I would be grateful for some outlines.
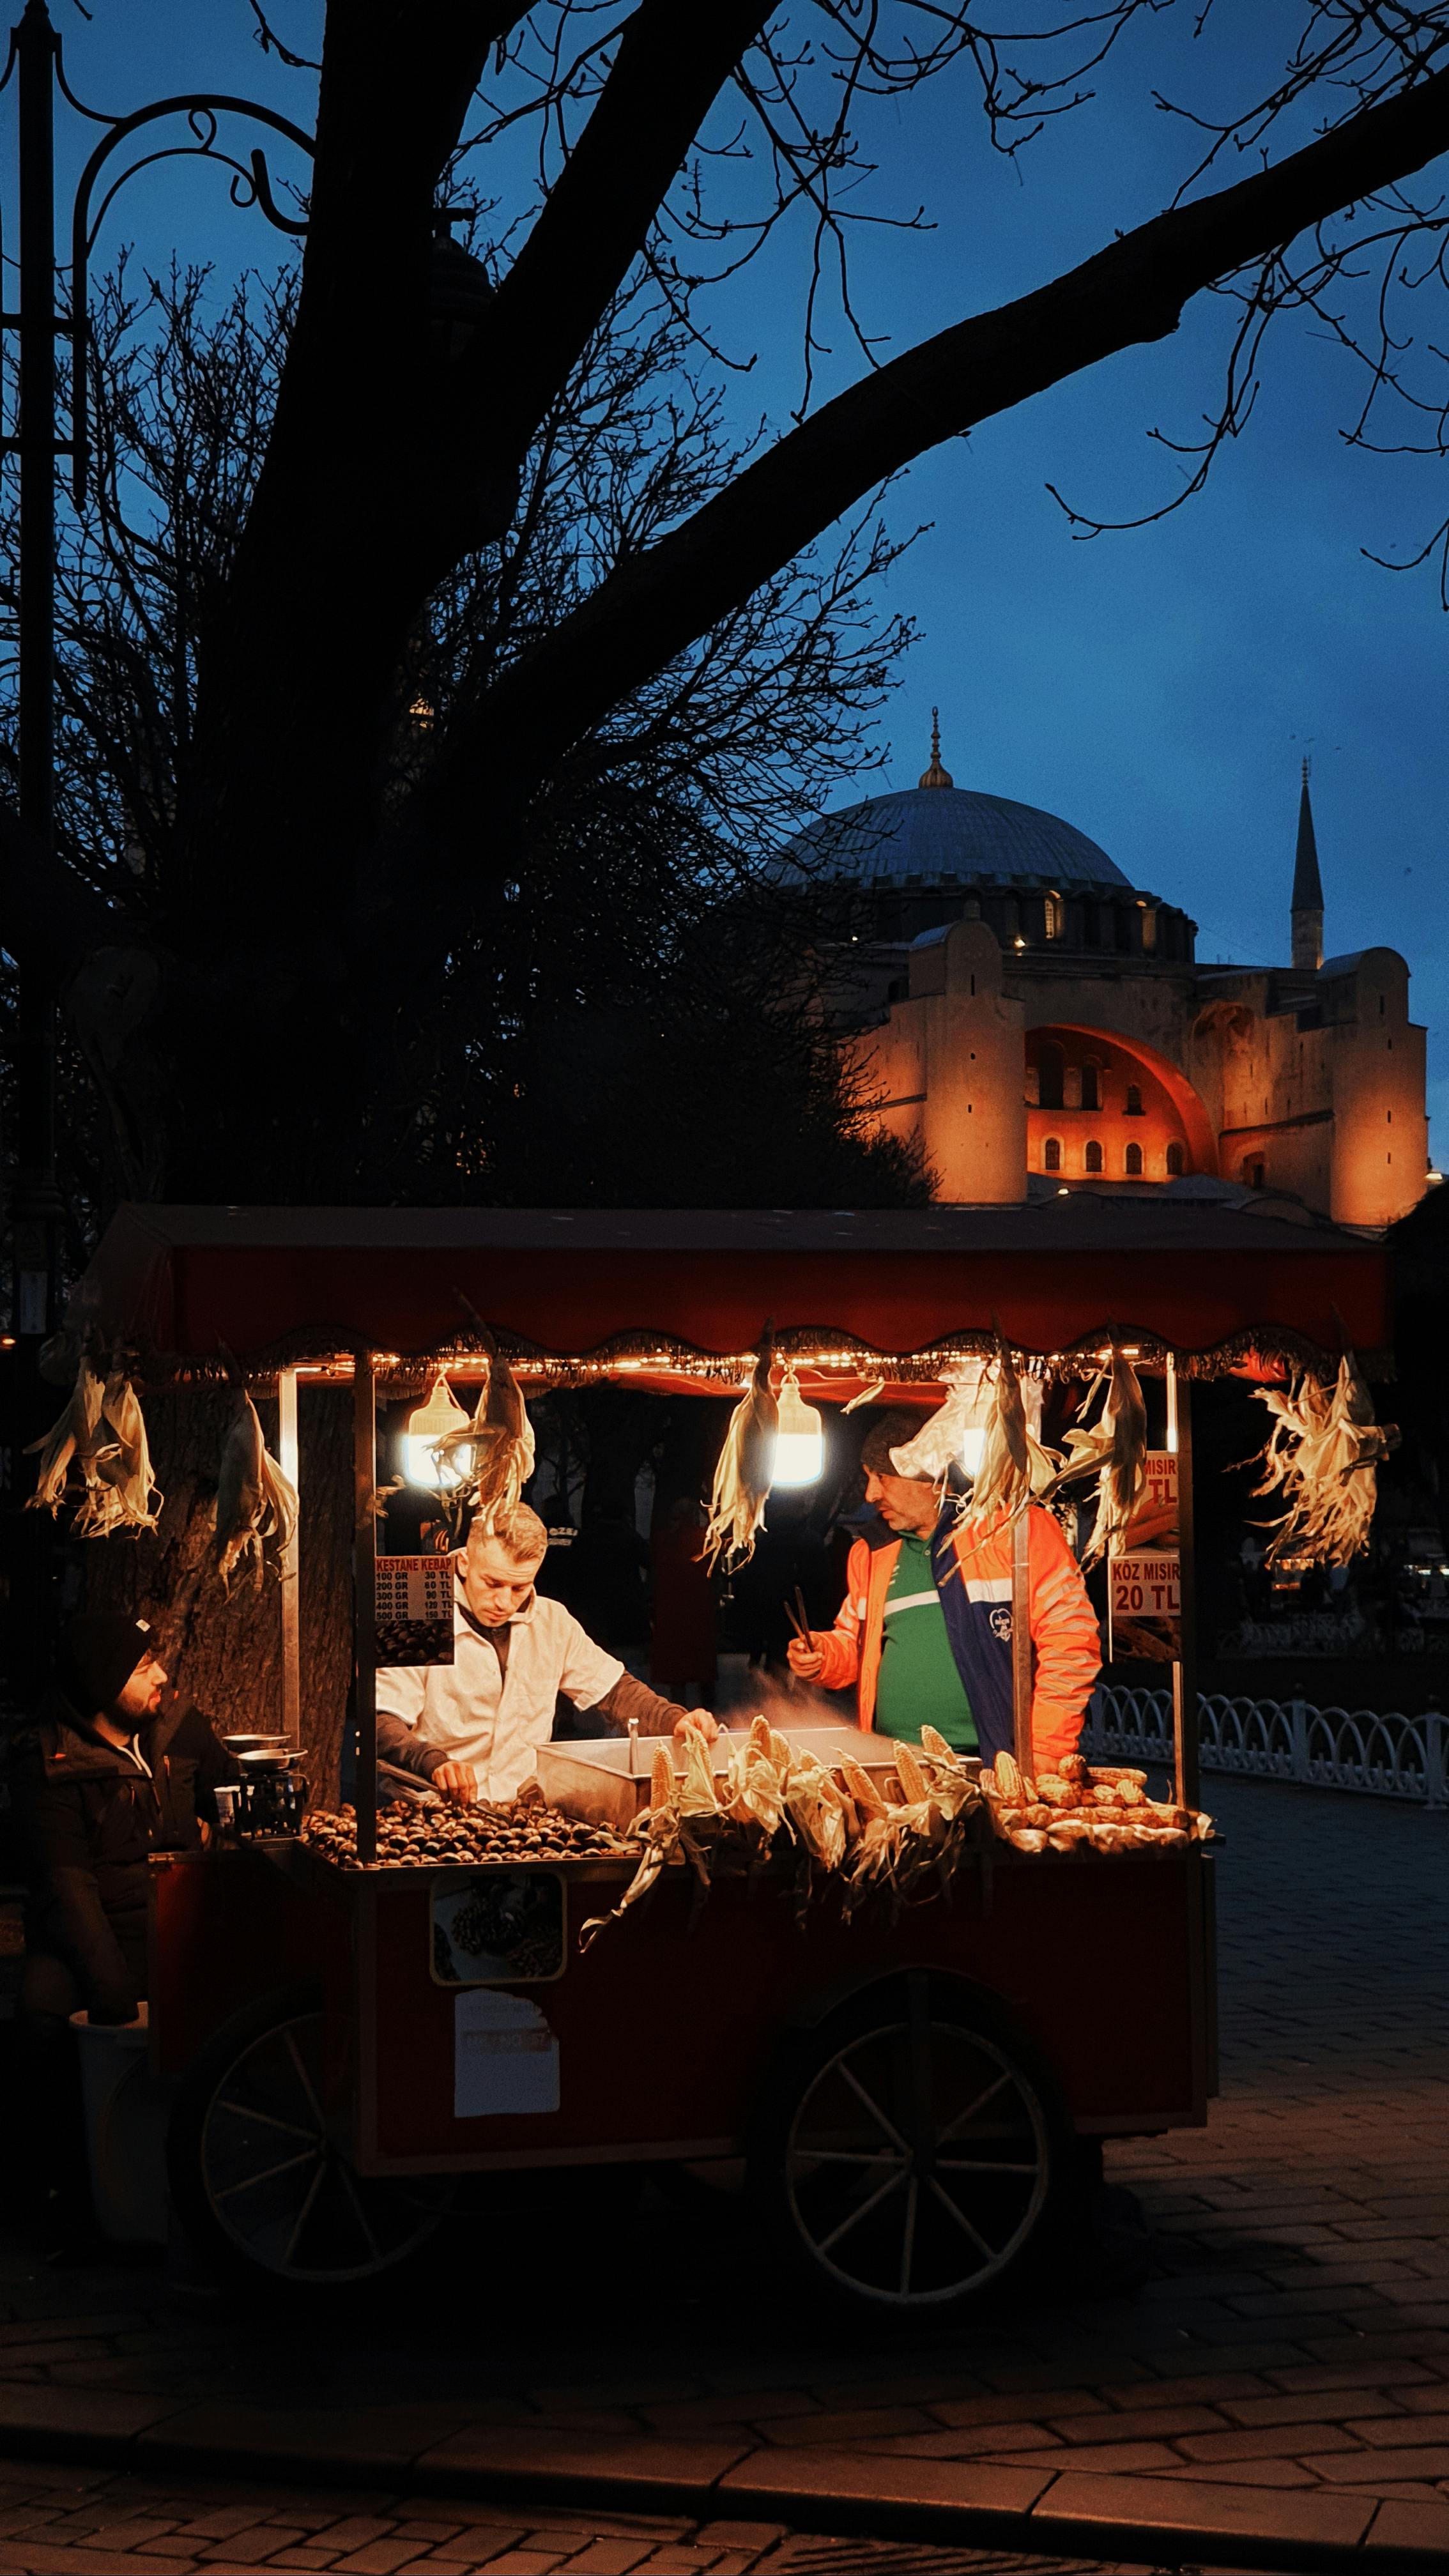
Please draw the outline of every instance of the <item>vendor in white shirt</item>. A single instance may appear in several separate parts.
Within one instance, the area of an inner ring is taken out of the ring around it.
[[[378,1754],[385,1761],[464,1803],[508,1801],[534,1773],[536,1749],[550,1739],[560,1691],[580,1708],[597,1709],[622,1733],[636,1719],[641,1734],[679,1733],[693,1721],[712,1739],[718,1728],[707,1710],[684,1711],[629,1675],[621,1661],[599,1648],[560,1602],[537,1594],[536,1579],[548,1545],[545,1525],[529,1507],[520,1503],[487,1530],[477,1520],[455,1561],[453,1664],[381,1668],[376,1677]]]

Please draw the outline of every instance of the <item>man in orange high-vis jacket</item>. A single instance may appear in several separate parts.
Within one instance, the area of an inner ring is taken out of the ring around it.
[[[956,1503],[932,1482],[897,1475],[890,1455],[919,1429],[919,1418],[901,1410],[874,1423],[862,1451],[867,1500],[880,1515],[879,1534],[858,1539],[850,1551],[846,1597],[833,1628],[789,1647],[792,1669],[832,1690],[857,1685],[860,1726],[916,1744],[923,1724],[931,1724],[960,1751],[979,1751],[985,1763],[1014,1747],[1012,1660],[1012,1526],[1007,1516],[971,1539],[958,1537]],[[1056,1520],[1033,1506],[1028,1513],[1028,1599],[1033,1658],[1032,1729],[1035,1767],[1047,1771],[1076,1747],[1085,1709],[1100,1667],[1099,1631],[1079,1568]]]

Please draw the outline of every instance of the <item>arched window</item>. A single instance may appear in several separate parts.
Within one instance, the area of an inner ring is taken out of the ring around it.
[[[1089,1059],[1081,1068],[1081,1107],[1090,1110],[1099,1110],[1102,1106],[1099,1064]]]
[[[1089,1140],[1085,1147],[1084,1166],[1087,1175],[1100,1175],[1103,1170],[1103,1150],[1100,1142],[1096,1140]]]
[[[1166,1151],[1166,1171],[1169,1178],[1182,1177],[1185,1172],[1185,1157],[1183,1145],[1176,1140],[1168,1144]]]
[[[1143,1155],[1141,1146],[1135,1141],[1127,1145],[1125,1153],[1125,1172],[1127,1177],[1141,1178],[1143,1169]]]
[[[1064,1105],[1063,1092],[1064,1059],[1061,1047],[1048,1041],[1040,1047],[1038,1058],[1039,1082],[1039,1105],[1045,1108],[1059,1108]]]
[[[1048,1173],[1059,1173],[1061,1169],[1061,1141],[1054,1136],[1045,1140],[1043,1159],[1044,1170]]]
[[[1142,1091],[1138,1084],[1128,1084],[1126,1093],[1125,1114],[1134,1117],[1143,1115]]]
[[[1060,896],[1052,894],[1045,897],[1044,914],[1045,934],[1048,940],[1061,939],[1065,934],[1065,905]]]

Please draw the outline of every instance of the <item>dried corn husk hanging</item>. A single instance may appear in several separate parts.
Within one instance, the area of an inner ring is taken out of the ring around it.
[[[58,1516],[72,1469],[82,1474],[88,1488],[94,1477],[96,1449],[99,1443],[104,1384],[83,1355],[72,1392],[62,1413],[48,1434],[28,1446],[26,1454],[40,1454],[36,1493],[27,1498],[27,1508],[48,1510]]]
[[[993,1365],[992,1399],[979,1468],[959,1518],[959,1535],[969,1540],[980,1536],[1006,1516],[1014,1519],[1033,1498],[1050,1488],[1057,1463],[1029,1428],[1020,1380],[1009,1349],[1002,1344]]]
[[[437,1441],[434,1455],[443,1460],[456,1459],[463,1469],[462,1480],[447,1493],[447,1513],[456,1535],[473,1516],[488,1530],[517,1504],[534,1469],[535,1441],[522,1393],[508,1360],[482,1325],[488,1356],[488,1372],[470,1423]]]
[[[101,1407],[101,1442],[95,1454],[95,1479],[89,1485],[74,1525],[76,1535],[104,1535],[121,1528],[135,1533],[156,1528],[163,1497],[155,1483],[141,1406],[128,1377],[120,1370],[113,1370],[106,1380]]]
[[[1126,1355],[1114,1345],[1101,1412],[1092,1425],[1074,1425],[1066,1434],[1067,1461],[1051,1484],[1053,1492],[1095,1476],[1098,1480],[1097,1507],[1093,1528],[1080,1560],[1085,1566],[1096,1562],[1123,1538],[1146,1484],[1147,1429],[1145,1405],[1137,1375]],[[1088,1404],[1103,1379],[1099,1377],[1088,1392]]]
[[[848,1415],[873,1403],[884,1390],[885,1380],[873,1379],[866,1382],[841,1408],[843,1415]]]
[[[701,1553],[713,1566],[723,1553],[727,1568],[744,1561],[752,1554],[770,1489],[779,1408],[769,1385],[772,1349],[767,1335],[749,1383],[731,1417],[714,1475],[708,1521]]]
[[[984,1403],[989,1402],[989,1361],[983,1358],[947,1372],[945,1398],[908,1442],[890,1450],[893,1469],[901,1477],[925,1479],[944,1485],[952,1465],[961,1461],[968,1433],[978,1427]]]
[[[282,1577],[285,1557],[295,1532],[299,1508],[297,1494],[276,1460],[267,1452],[257,1411],[244,1387],[238,1387],[236,1410],[224,1445],[218,1480],[214,1567],[224,1591],[229,1594],[233,1575],[250,1561],[255,1566],[255,1583],[260,1586],[265,1568]]]
[[[1367,1546],[1376,1501],[1377,1465],[1398,1445],[1398,1427],[1377,1425],[1372,1398],[1351,1352],[1344,1351],[1333,1390],[1304,1375],[1287,1393],[1272,1389],[1254,1390],[1273,1418],[1273,1429],[1259,1462],[1266,1472],[1255,1494],[1282,1493],[1288,1508],[1266,1551],[1270,1564],[1292,1556],[1325,1565],[1346,1565]]]
[[[83,1354],[68,1404],[51,1431],[27,1450],[40,1458],[36,1492],[27,1499],[27,1508],[46,1509],[58,1516],[73,1477],[80,1476],[83,1488],[73,1525],[75,1535],[101,1536],[122,1528],[137,1532],[154,1528],[162,1498],[156,1487],[139,1402],[124,1370],[114,1368],[104,1382]]]

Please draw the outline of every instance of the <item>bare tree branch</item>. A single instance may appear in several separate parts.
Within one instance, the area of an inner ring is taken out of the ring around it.
[[[660,206],[711,104],[772,11],[772,0],[714,0],[714,6],[680,11],[676,0],[640,0],[619,37],[615,58],[587,124],[502,286],[488,323],[456,372],[459,398],[487,404],[487,440],[494,454],[508,459],[528,443],[648,239]]]
[[[1124,348],[1171,334],[1188,299],[1354,200],[1428,162],[1449,145],[1449,71],[1361,113],[1302,151],[1216,195],[1166,211],[1034,293],[933,336],[837,397],[759,458],[689,520],[613,573],[530,659],[496,684],[456,734],[427,794],[439,821],[478,770],[543,771],[587,728],[867,492],[923,452]]]

